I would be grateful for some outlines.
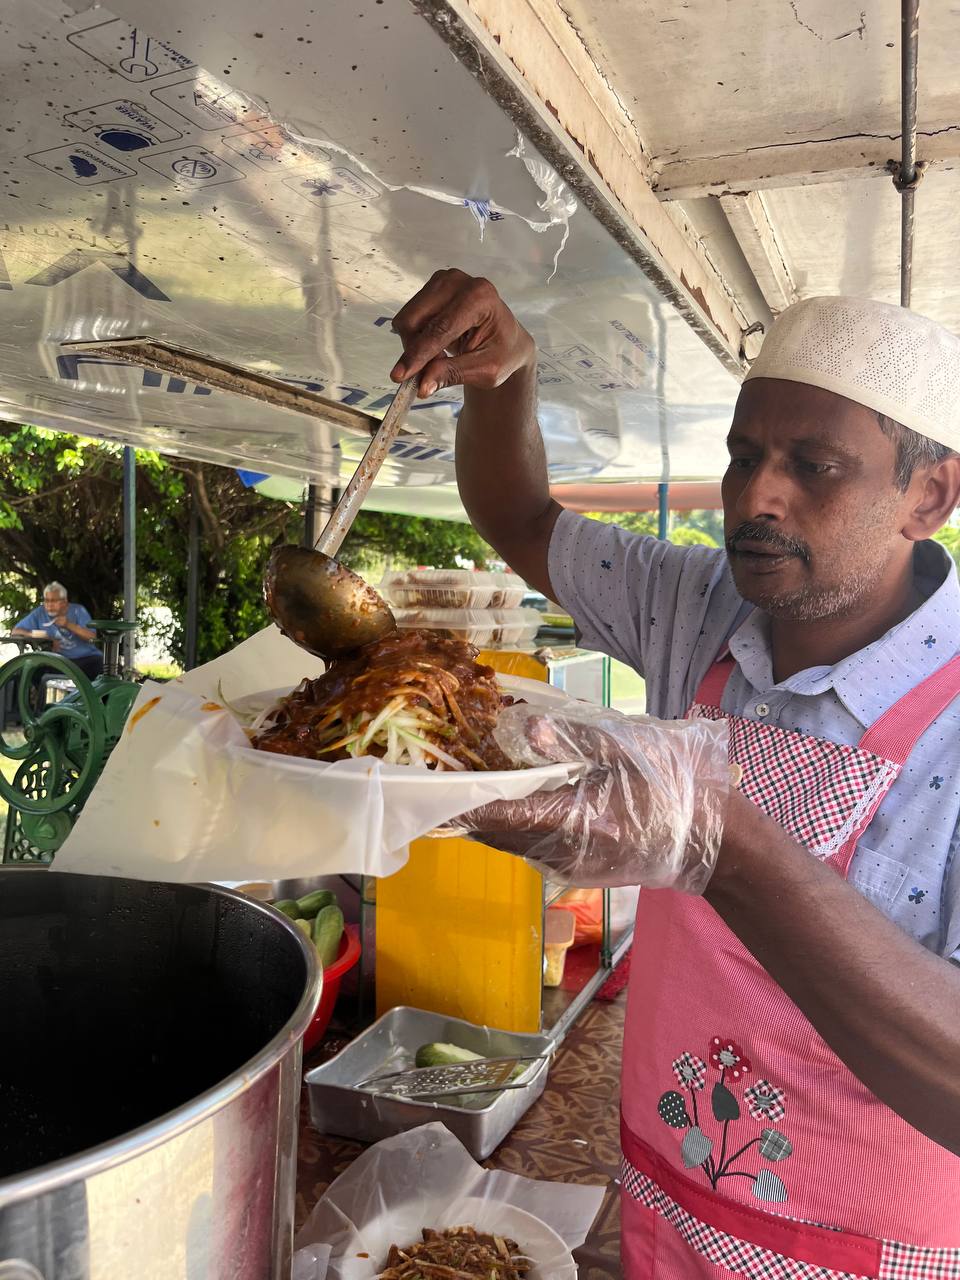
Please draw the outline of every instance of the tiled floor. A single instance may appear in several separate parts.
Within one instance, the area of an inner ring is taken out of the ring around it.
[[[487,1163],[528,1177],[588,1184],[611,1184],[588,1240],[577,1255],[581,1280],[622,1280],[619,1259],[619,1208],[617,1190],[612,1181],[617,1175],[619,1156],[619,1067],[624,1015],[625,993],[611,1003],[592,1003],[571,1031],[555,1058],[545,1093]],[[300,1137],[297,1200],[297,1224],[298,1228],[331,1181],[351,1163],[362,1149],[358,1144],[317,1134],[309,1125],[304,1097]]]

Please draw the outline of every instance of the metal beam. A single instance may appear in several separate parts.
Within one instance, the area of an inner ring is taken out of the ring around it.
[[[744,195],[749,192],[873,178],[889,178],[888,164],[900,151],[900,133],[885,135],[860,135],[752,148],[706,157],[654,158],[653,189],[659,199],[668,201],[694,199],[710,196]],[[960,124],[955,123],[917,133],[923,157],[931,169],[960,170]]]
[[[122,510],[123,546],[123,577],[124,621],[136,622],[136,461],[134,448],[126,446],[123,453]],[[135,644],[135,632],[130,631],[123,636],[122,643],[125,665],[128,671],[134,666]]]
[[[184,664],[186,670],[192,670],[197,664],[197,653],[199,598],[200,522],[199,505],[195,489],[191,489],[189,519],[187,567],[187,591],[184,648]]]
[[[721,207],[768,305],[773,313],[777,314],[797,299],[798,293],[779,239],[761,194],[749,191],[745,196],[724,196],[720,198]]]
[[[318,514],[322,499],[320,487],[313,481],[308,483],[304,511],[304,523],[303,544],[305,548],[313,549],[319,535],[320,529],[318,522]]]
[[[748,322],[728,285],[717,272],[699,242],[687,238],[661,207],[646,176],[650,164],[632,122],[556,0],[411,0],[414,6],[524,134],[726,367],[739,374],[744,370],[740,355],[742,333]]]
[[[900,305],[908,309],[911,303],[914,236],[914,210],[916,189],[923,173],[917,162],[918,37],[919,19],[919,0],[902,0],[901,13],[901,163],[893,181],[901,196],[901,257],[900,264],[901,286]]]

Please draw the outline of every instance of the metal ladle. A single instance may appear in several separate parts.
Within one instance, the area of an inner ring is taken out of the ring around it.
[[[400,384],[380,426],[312,549],[289,544],[274,548],[264,576],[264,597],[269,610],[283,634],[309,652],[326,660],[343,656],[396,630],[396,620],[383,598],[357,575],[334,559],[354,520],[417,394],[417,378],[410,378]]]

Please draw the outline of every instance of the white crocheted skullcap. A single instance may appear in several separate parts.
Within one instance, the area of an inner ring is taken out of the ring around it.
[[[828,296],[800,300],[781,313],[767,335],[745,379],[772,378],[798,382],[829,390],[878,412],[960,453],[960,338],[930,319],[896,305],[852,297]]]

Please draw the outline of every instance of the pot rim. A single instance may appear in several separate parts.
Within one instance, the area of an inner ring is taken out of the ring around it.
[[[267,904],[235,890],[209,882],[190,882],[189,887],[206,890],[217,896],[232,899],[282,925],[289,936],[296,940],[306,964],[305,992],[285,1025],[262,1049],[227,1078],[181,1106],[137,1128],[101,1144],[43,1166],[0,1179],[0,1209],[24,1200],[34,1198],[116,1167],[176,1137],[217,1113],[246,1091],[291,1052],[296,1051],[319,1003],[323,979],[315,947],[287,916]],[[57,874],[54,867],[16,867],[15,874]],[[1,875],[13,868],[2,868]]]

